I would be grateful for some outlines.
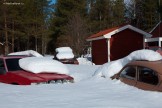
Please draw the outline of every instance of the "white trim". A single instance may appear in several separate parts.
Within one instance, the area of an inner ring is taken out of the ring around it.
[[[160,25],[161,21],[149,32],[150,33],[151,33]]]
[[[141,34],[145,37],[151,37],[152,35],[137,28],[130,25],[125,25],[127,26],[124,26],[109,33],[104,35],[105,38],[111,38],[111,36],[126,29],[127,29],[127,28],[132,30]]]
[[[159,46],[160,48],[161,46],[161,41],[158,42]]]
[[[107,53],[108,58],[108,62],[110,62],[110,39],[107,39],[107,47],[108,55]]]
[[[100,36],[100,37],[88,39],[85,39],[88,41],[92,41],[97,40],[104,39],[104,36]]]
[[[144,50],[146,46],[145,41],[145,37],[143,37],[143,48]]]
[[[95,38],[87,39],[87,41],[99,40],[102,39],[107,38],[111,38],[111,36],[124,30],[127,29],[127,28],[132,30],[141,34],[145,37],[152,37],[152,35],[144,31],[130,25],[125,25],[127,26],[124,26],[111,32],[99,37]]]
[[[162,41],[162,37],[157,37],[155,38],[147,38],[146,37],[145,42],[151,42]]]
[[[162,37],[158,37],[154,38],[147,38],[146,37],[145,42],[158,42],[158,46],[161,47]]]

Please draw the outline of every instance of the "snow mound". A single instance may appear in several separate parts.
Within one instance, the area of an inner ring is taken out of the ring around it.
[[[27,51],[14,52],[7,55],[24,55],[31,56],[40,57],[44,57],[42,55],[35,51],[31,50],[25,50]]]
[[[64,74],[68,74],[69,72],[67,66],[62,63],[58,61],[51,59],[53,58],[43,57],[25,57],[27,58],[23,58],[19,60],[19,64],[21,68],[27,71],[34,72],[34,73],[47,72],[55,73]]]
[[[69,47],[58,47],[60,48],[56,48],[55,50],[57,54],[56,57],[59,59],[70,59],[74,58],[74,55],[71,48]]]
[[[86,65],[96,65],[90,61],[86,58],[77,58],[77,62],[78,60],[79,64]]]
[[[138,50],[131,53],[127,56],[127,59],[130,59],[132,61],[137,60],[141,60],[154,61],[161,60],[162,58],[162,56],[160,55],[161,54],[152,50],[144,49],[142,50]]]
[[[95,71],[94,75],[96,76],[100,76],[108,78],[119,72],[125,65],[132,61],[139,60],[143,60],[154,61],[161,60],[162,58],[162,56],[157,52],[150,50],[142,49],[144,50],[138,50],[131,53],[127,56],[121,59],[117,60],[107,63],[104,64]]]

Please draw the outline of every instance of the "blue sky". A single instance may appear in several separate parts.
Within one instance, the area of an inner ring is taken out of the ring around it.
[[[52,0],[52,3],[55,3],[56,1],[57,0]]]

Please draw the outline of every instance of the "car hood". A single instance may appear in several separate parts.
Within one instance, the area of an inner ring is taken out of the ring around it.
[[[40,72],[42,73],[38,73],[37,75],[43,78],[50,80],[60,80],[64,79],[69,80],[73,80],[73,78],[71,76],[64,74],[50,73],[44,72]]]
[[[41,77],[34,73],[26,71],[16,71],[12,72],[9,72],[10,74],[22,77],[27,79],[33,82],[45,82],[48,80],[46,79]]]

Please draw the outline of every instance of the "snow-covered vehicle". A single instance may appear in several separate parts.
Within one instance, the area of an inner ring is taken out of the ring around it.
[[[162,61],[160,60],[158,61],[134,61],[129,63],[121,69],[121,71],[113,76],[112,75],[113,80],[114,78],[117,79],[118,79],[123,82],[129,85],[137,87],[137,88],[145,90],[158,91],[162,92]]]
[[[27,58],[27,57],[28,56],[13,55],[11,56],[6,56],[0,57],[0,82],[5,83],[19,85],[24,85],[39,84],[44,83],[42,84],[56,83],[73,82],[74,78],[70,76],[65,74],[60,74],[56,72],[42,72],[36,73],[28,71],[25,70],[21,68],[19,64],[19,60],[23,58]],[[28,57],[28,58],[32,58],[33,57]]]
[[[146,49],[152,50],[158,52],[161,56],[162,54],[162,47],[156,46],[149,46],[151,47],[146,47]]]
[[[75,58],[72,50],[70,47],[58,47],[60,48],[56,48],[55,53],[54,59],[59,61],[65,64],[79,64],[78,60]]]

